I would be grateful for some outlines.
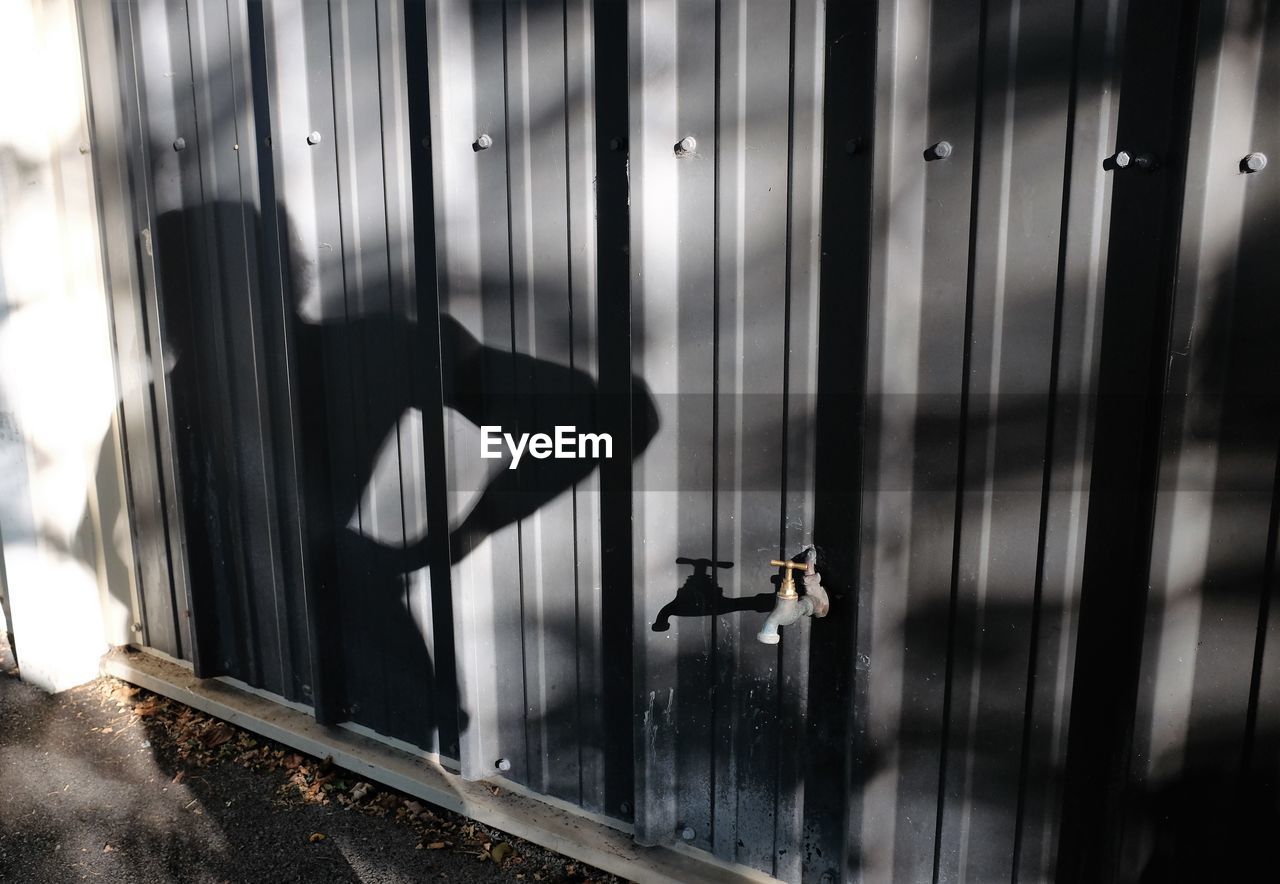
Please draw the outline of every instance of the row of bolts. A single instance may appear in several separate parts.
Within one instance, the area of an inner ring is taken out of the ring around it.
[[[686,825],[680,828],[679,834],[682,839],[686,841],[691,841],[695,839],[696,833],[692,827]],[[513,768],[510,760],[506,758],[500,758],[495,762],[495,766],[499,771],[508,772]],[[628,814],[632,811],[629,802],[621,802],[620,809],[623,814]]]
[[[1120,150],[1109,160],[1114,168],[1124,169],[1132,166],[1146,170],[1154,169],[1157,164],[1154,157],[1148,153],[1134,154],[1127,150]],[[1239,165],[1242,172],[1253,173],[1262,171],[1268,163],[1266,155],[1259,152],[1251,152],[1241,159]],[[923,154],[927,160],[944,160],[953,155],[954,149],[951,143],[943,140],[929,147]],[[675,146],[676,156],[688,156],[696,152],[697,140],[692,136],[685,136]],[[488,149],[494,144],[492,136],[482,132],[473,143],[473,150],[480,151]],[[846,145],[846,152],[852,155],[861,151],[861,142],[852,139]],[[322,142],[322,134],[313,130],[306,138],[308,144],[314,146]],[[177,151],[185,150],[187,144],[184,138],[180,137],[173,142],[173,148]],[[613,138],[610,142],[610,148],[615,151],[621,149],[621,139]],[[237,143],[235,149],[240,149]]]

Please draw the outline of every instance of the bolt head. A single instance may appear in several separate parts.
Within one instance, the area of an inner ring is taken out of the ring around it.
[[[953,147],[950,142],[944,140],[937,143],[931,148],[932,155],[937,159],[945,159],[949,157],[953,154]]]
[[[622,146],[622,140],[618,137],[612,137],[609,141],[609,150],[616,152],[620,150]]]
[[[631,806],[629,802],[624,801],[619,805],[619,809],[622,814],[627,815],[631,814]]]
[[[697,144],[696,138],[692,136],[685,136],[678,144],[678,151],[685,154],[694,152],[696,150]]]
[[[306,138],[307,143],[314,146],[320,143],[322,139],[322,135],[317,131],[312,131]]]
[[[1259,172],[1266,168],[1268,160],[1265,154],[1257,152],[1253,152],[1245,156],[1241,162],[1241,168],[1243,172],[1250,173]]]
[[[483,133],[475,140],[475,146],[480,150],[484,150],[493,146],[493,138],[488,133]]]
[[[88,143],[81,143],[79,146],[79,153],[83,155],[87,155],[90,149]]]
[[[1114,155],[1113,159],[1114,165],[1118,168],[1127,168],[1132,164],[1133,158],[1129,151],[1121,150]]]
[[[186,149],[187,145],[184,137],[177,137],[173,143],[173,149],[180,152]]]
[[[688,841],[692,841],[696,836],[695,830],[691,827],[685,826],[680,833],[683,840]]]
[[[496,766],[498,770],[506,772],[511,770],[512,765],[508,758],[501,758],[496,761]]]
[[[134,622],[131,626],[132,631],[140,633],[142,630],[142,624],[139,622]]]

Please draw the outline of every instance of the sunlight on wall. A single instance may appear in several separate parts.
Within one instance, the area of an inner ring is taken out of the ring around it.
[[[126,634],[130,615],[121,602],[105,603],[105,556],[132,559],[127,532],[119,532],[123,492],[118,469],[99,482],[99,461],[106,447],[119,445],[113,422],[116,402],[75,13],[71,0],[18,0],[0,5],[0,78],[10,86],[0,90],[0,414],[8,430],[0,435],[0,462],[4,467],[0,500],[0,529],[13,628],[23,677],[50,690],[61,690],[96,676],[98,658],[105,649],[104,612],[114,641]]]

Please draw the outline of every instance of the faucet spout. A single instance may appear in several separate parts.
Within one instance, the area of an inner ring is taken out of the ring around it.
[[[775,601],[775,605],[757,635],[758,641],[768,644],[779,644],[781,636],[779,632],[780,627],[789,626],[798,621],[801,616],[812,614],[812,604],[806,604],[808,598],[787,598],[779,596]]]

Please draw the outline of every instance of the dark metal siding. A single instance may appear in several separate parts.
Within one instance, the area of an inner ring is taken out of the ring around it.
[[[1280,134],[1280,3],[1206,4],[1200,11],[1176,280],[1174,289],[1150,573],[1151,594],[1145,617],[1122,875],[1141,870],[1162,878],[1250,877],[1255,849],[1278,824],[1280,669],[1278,663],[1275,554],[1280,511],[1280,417],[1277,291],[1280,263],[1275,246],[1280,180],[1270,171],[1247,175],[1240,166],[1245,155],[1262,150],[1273,162]]]
[[[1276,449],[1271,353],[1275,173],[1240,175],[1239,157],[1274,146],[1276,3],[1166,4],[1154,0],[829,2],[373,2],[82,1],[142,598],[140,643],[311,707],[323,723],[345,723],[455,761],[467,777],[503,775],[533,790],[633,824],[641,843],[679,842],[788,880],[1101,880],[1123,869],[1174,868],[1203,812],[1158,821],[1153,808],[1231,752],[1257,789],[1204,791],[1210,809],[1274,797]],[[615,457],[598,470],[528,459],[516,473],[476,457],[481,422],[534,433],[565,422],[614,433]],[[778,647],[755,641],[773,592],[768,559],[796,554],[816,543],[832,616],[787,628]],[[1119,147],[1157,155],[1154,171],[1112,166]]]
[[[871,270],[870,275],[858,632],[860,689],[865,710],[854,765],[865,785],[853,818],[853,861],[894,880],[1036,879],[1052,870],[1057,778],[1065,752],[1065,721],[1071,701],[1072,612],[1079,589],[1088,482],[1088,449],[1110,187],[1102,161],[1113,149],[1120,9],[1112,3],[902,3],[881,6]],[[947,159],[930,158],[925,151],[943,139],[954,147]]]
[[[796,554],[812,539],[820,204],[823,18],[818,3],[737,5],[643,2],[631,6],[631,83],[643,84],[631,101],[633,367],[656,397],[658,433],[637,461],[634,485],[637,836],[646,842],[678,837],[723,856],[794,880],[804,864],[803,733],[809,695],[809,632],[802,628],[777,647],[756,642],[761,617],[715,610],[722,594],[738,610],[768,610],[773,572],[767,560]],[[667,631],[658,631],[663,607],[689,598]],[[694,151],[682,155],[674,146],[687,135],[697,139]]]

